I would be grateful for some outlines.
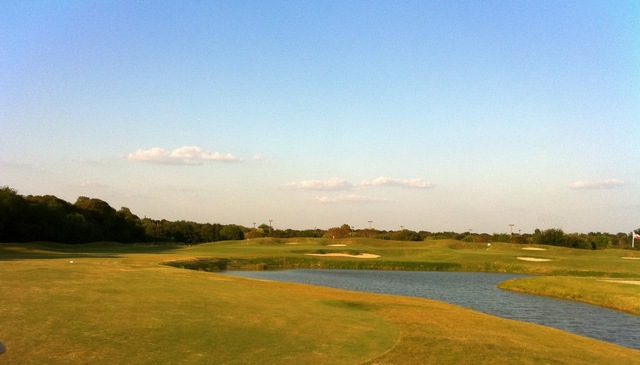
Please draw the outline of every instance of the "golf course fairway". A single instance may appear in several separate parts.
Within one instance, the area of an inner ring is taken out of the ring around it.
[[[83,245],[39,244],[0,244],[0,275],[2,286],[0,301],[0,340],[7,348],[0,358],[1,364],[396,364],[640,364],[640,351],[626,348],[542,326],[499,318],[433,300],[354,292],[297,284],[255,280],[169,266],[164,263],[207,257],[273,262],[274,258],[282,258],[296,264],[323,267],[334,265],[363,265],[363,260],[340,256],[318,257],[305,254],[344,250],[331,241],[306,239],[294,242],[266,240],[221,242],[187,247],[101,243]],[[518,245],[492,245],[491,249],[455,242],[396,242],[369,240],[343,240],[349,254],[368,253],[379,257],[365,260],[387,266],[410,265],[422,262],[447,262],[461,270],[477,268],[506,272],[571,273],[586,271],[599,275],[608,273],[613,277],[639,277],[638,261],[617,259],[625,253],[620,250],[586,251],[552,248],[534,254],[553,261],[531,262],[516,260],[524,253]]]

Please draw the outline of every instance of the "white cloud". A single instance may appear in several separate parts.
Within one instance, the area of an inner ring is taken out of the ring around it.
[[[396,187],[420,189],[432,188],[436,185],[419,178],[409,179],[406,180],[381,176],[372,180],[365,180],[357,184],[354,184],[342,178],[337,177],[327,180],[307,180],[292,182],[285,184],[284,187],[294,190],[350,190],[355,187],[379,186],[384,187]]]
[[[575,189],[605,189],[623,186],[625,183],[624,181],[615,179],[608,179],[606,180],[592,181],[588,182],[582,181],[577,181],[570,185],[570,188]]]
[[[426,181],[420,178],[415,178],[406,180],[400,179],[381,176],[370,181],[365,180],[360,183],[360,185],[365,186],[383,186],[392,187],[415,188],[420,189],[431,188],[435,186],[435,184]]]
[[[329,196],[323,196],[314,198],[314,201],[320,203],[368,203],[389,202],[393,201],[389,199],[353,194],[345,194],[347,195]]]
[[[295,182],[292,182],[285,184],[285,188],[296,190],[349,190],[352,188],[353,184],[341,178],[335,177],[328,180],[307,180]]]
[[[265,160],[264,156],[260,153],[255,154],[252,158],[252,160],[257,161],[265,161]]]
[[[146,150],[139,149],[129,154],[127,159],[131,161],[137,161],[161,164],[194,165],[200,165],[205,161],[220,161],[231,162],[238,161],[240,159],[230,154],[223,154],[216,152],[210,152],[196,146],[183,146],[170,151],[157,147]]]

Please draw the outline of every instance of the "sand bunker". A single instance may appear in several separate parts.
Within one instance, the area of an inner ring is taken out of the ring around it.
[[[528,257],[517,257],[518,260],[530,261],[534,262],[538,262],[553,261],[550,259],[538,258]]]
[[[544,248],[530,247],[525,247],[523,248],[522,249],[522,250],[539,251],[543,251],[548,250]]]
[[[622,257],[622,259],[627,259],[636,260],[640,259],[640,257]]]
[[[285,244],[290,245],[296,245],[300,243],[296,242],[285,242]]]
[[[331,244],[327,246],[338,247],[343,247],[347,245],[345,244]]]
[[[355,255],[342,253],[334,253],[318,254],[314,254],[310,253],[305,255],[314,256],[325,256],[340,257],[361,258],[365,259],[368,258],[376,258],[380,257],[379,255],[371,254],[365,254],[367,253]]]
[[[630,284],[635,285],[640,285],[640,281],[638,280],[599,280],[602,281],[616,283]]]

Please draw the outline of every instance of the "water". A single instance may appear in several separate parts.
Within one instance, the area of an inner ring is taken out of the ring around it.
[[[371,271],[367,270],[321,270],[300,269],[280,271],[262,271],[256,272],[242,271],[226,272],[231,275],[288,282],[295,282],[357,291],[398,295],[433,299],[459,305],[481,312],[505,318],[534,323],[640,350],[640,317],[613,310],[582,303],[506,291],[496,288],[497,283],[513,278],[524,277],[528,275],[482,273],[444,272]]]

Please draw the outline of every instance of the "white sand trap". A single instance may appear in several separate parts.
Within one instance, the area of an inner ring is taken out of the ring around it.
[[[315,256],[325,256],[340,257],[361,258],[365,259],[370,258],[376,258],[380,257],[379,255],[371,254],[364,254],[354,255],[341,253],[337,253],[317,254],[313,254],[309,253],[311,254],[306,254],[304,255]]]
[[[528,257],[517,257],[518,260],[529,261],[535,262],[539,262],[552,261],[551,259],[538,258]]]
[[[530,247],[525,247],[523,248],[522,249],[522,250],[539,251],[543,251],[548,250],[544,248]]]
[[[640,257],[622,257],[622,259],[625,259],[636,260],[640,259]]]
[[[285,244],[290,245],[296,245],[300,243],[296,242],[285,242]]]
[[[327,246],[338,247],[343,247],[347,245],[345,244],[331,244]]]
[[[635,285],[640,285],[640,281],[638,280],[599,280],[602,281],[616,283],[630,284]]]

